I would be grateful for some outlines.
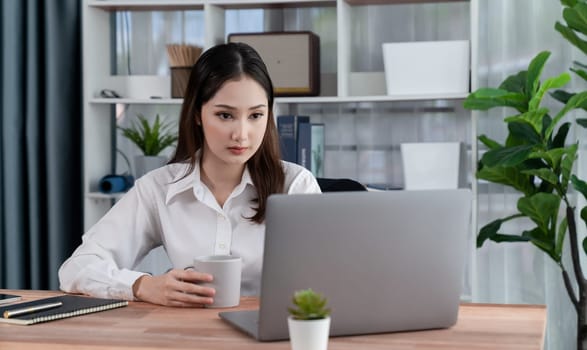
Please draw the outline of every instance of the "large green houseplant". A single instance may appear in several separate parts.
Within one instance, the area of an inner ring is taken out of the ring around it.
[[[488,239],[497,242],[529,242],[547,254],[560,268],[566,291],[577,314],[577,349],[584,349],[587,333],[586,315],[587,309],[587,283],[580,261],[580,254],[587,253],[587,240],[579,241],[577,224],[587,224],[587,207],[580,208],[579,215],[582,222],[576,219],[577,210],[570,194],[573,189],[587,198],[587,183],[572,173],[578,150],[578,140],[566,141],[572,124],[565,117],[571,110],[587,108],[587,91],[569,93],[561,90],[551,91],[565,86],[571,79],[570,73],[565,73],[540,81],[543,68],[550,55],[547,51],[538,54],[531,62],[526,70],[510,76],[497,88],[482,88],[470,94],[464,103],[465,109],[486,110],[496,107],[511,107],[516,111],[504,120],[507,125],[508,133],[505,142],[501,143],[483,134],[478,138],[487,148],[478,165],[477,178],[511,187],[521,194],[517,202],[517,211],[505,217],[496,219],[481,228],[477,238],[477,246],[481,247]],[[557,23],[555,27],[567,40],[587,54],[587,42],[576,33],[587,34],[587,5],[584,1],[572,0],[562,0],[565,24]],[[505,222],[528,218],[532,224],[521,233],[503,232],[502,226]],[[552,111],[542,105],[543,98],[550,90],[553,97],[565,103],[558,111]],[[570,254],[572,262],[572,274],[563,262],[564,242],[567,234],[570,242]],[[572,71],[587,81],[587,73],[582,64],[576,64]],[[577,118],[577,124],[587,127],[587,119]]]

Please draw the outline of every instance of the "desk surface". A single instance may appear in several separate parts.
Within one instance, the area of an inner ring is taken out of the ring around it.
[[[242,350],[265,349],[290,349],[289,341],[262,343],[257,342],[228,325],[217,316],[218,310],[210,309],[188,309],[164,307],[138,302],[131,302],[128,307],[29,326],[0,324],[0,349],[36,349],[51,350],[74,349],[86,350],[91,349],[221,349]],[[464,304],[460,307],[458,323],[450,329],[330,338],[328,350],[357,349],[393,349],[397,350],[410,349],[542,349],[546,323],[546,310],[543,306],[477,304]],[[24,301],[62,294],[54,291],[0,290],[0,294],[5,293],[22,295]],[[239,309],[256,309],[258,300],[252,298],[243,298]]]

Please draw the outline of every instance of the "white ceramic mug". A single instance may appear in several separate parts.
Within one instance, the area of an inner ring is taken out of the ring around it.
[[[214,301],[212,305],[207,305],[207,307],[217,308],[238,306],[240,299],[240,292],[242,268],[242,260],[240,257],[227,255],[210,255],[208,256],[202,256],[194,258],[194,269],[198,271],[207,273],[213,275],[213,281],[208,283],[201,283],[202,286],[211,287],[215,289]]]

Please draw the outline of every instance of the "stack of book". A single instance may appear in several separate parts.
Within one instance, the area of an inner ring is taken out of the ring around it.
[[[277,117],[277,126],[280,140],[282,157],[283,160],[299,164],[311,171],[317,177],[324,177],[324,124],[320,123],[310,123],[310,116],[290,115],[282,115]]]

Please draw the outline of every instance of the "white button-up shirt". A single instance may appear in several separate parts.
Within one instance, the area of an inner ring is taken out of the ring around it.
[[[200,172],[198,163],[191,175],[181,178],[186,172],[189,165],[176,163],[155,170],[138,179],[133,188],[118,201],[115,206],[82,237],[82,243],[59,269],[60,288],[67,292],[82,293],[98,297],[133,300],[132,286],[137,279],[146,273],[133,270],[149,251],[163,245],[174,268],[182,269],[193,265],[194,257],[205,255],[233,255],[242,257],[243,266],[241,291],[243,295],[253,295],[259,293],[265,229],[265,224],[257,224],[247,219],[255,214],[251,200],[257,197],[248,169],[244,171],[241,181],[221,207],[211,192],[200,180]],[[285,193],[319,193],[320,189],[315,178],[308,170],[296,164],[282,162],[285,173]]]

